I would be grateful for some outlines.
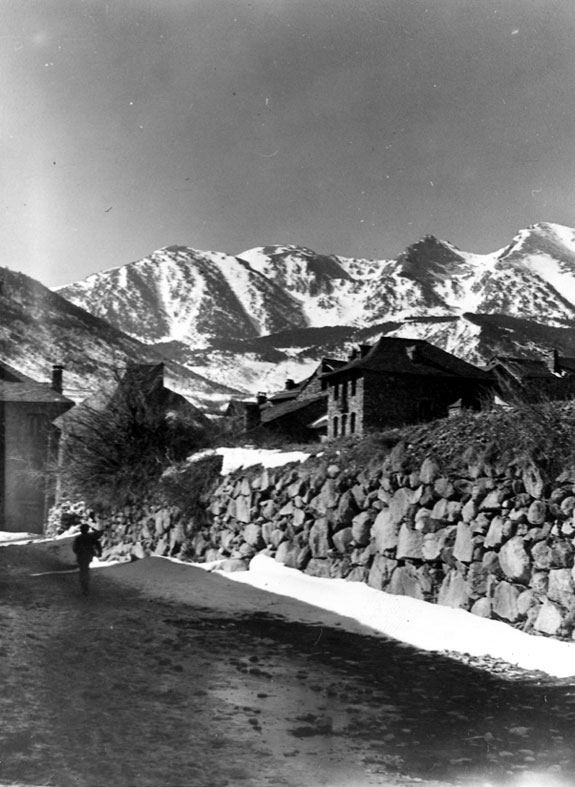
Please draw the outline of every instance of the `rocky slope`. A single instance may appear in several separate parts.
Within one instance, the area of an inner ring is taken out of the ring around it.
[[[235,256],[178,246],[168,246],[137,262],[89,276],[84,280],[58,289],[61,295],[145,343],[157,344],[174,359],[217,382],[226,382],[250,391],[281,386],[286,376],[302,377],[309,373],[323,354],[344,354],[353,342],[383,334],[424,338],[469,360],[481,363],[497,351],[529,356],[549,349],[550,341],[564,352],[575,346],[575,230],[555,224],[539,223],[519,232],[506,248],[482,255],[465,252],[430,235],[409,247],[396,260],[363,260],[320,254],[298,246],[269,246],[252,249]],[[501,315],[487,323],[480,315]]]

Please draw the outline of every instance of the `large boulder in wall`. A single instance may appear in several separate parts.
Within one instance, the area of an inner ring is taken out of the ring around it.
[[[327,557],[330,546],[331,548],[329,522],[324,516],[314,522],[309,534],[309,544],[313,558],[319,558],[323,559]]]
[[[526,551],[523,540],[520,536],[515,536],[505,543],[501,548],[498,555],[501,568],[506,577],[517,582],[524,583],[528,583],[531,576],[531,563],[529,555]]]
[[[425,598],[418,573],[414,566],[410,565],[398,566],[393,572],[390,582],[385,591],[395,595],[407,596],[422,600]]]
[[[468,609],[470,600],[469,591],[466,580],[458,570],[450,570],[446,575],[440,588],[437,603],[441,605],[456,608]]]
[[[376,555],[370,568],[367,582],[370,587],[380,590],[386,588],[391,578],[393,572],[397,566],[397,561],[382,555]]]

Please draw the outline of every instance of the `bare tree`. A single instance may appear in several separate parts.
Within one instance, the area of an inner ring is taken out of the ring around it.
[[[181,396],[164,387],[162,374],[157,374],[159,366],[134,366],[111,386],[75,408],[64,418],[60,464],[63,492],[81,497],[91,506],[102,509],[129,503],[151,491],[164,469],[171,463],[180,461],[191,453],[210,444],[213,428],[205,416]]]

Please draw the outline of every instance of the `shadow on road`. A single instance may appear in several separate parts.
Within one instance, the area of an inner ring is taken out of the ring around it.
[[[80,596],[76,574],[43,574],[43,570],[62,570],[61,558],[40,547],[12,547],[0,551],[0,613],[3,623],[0,661],[4,682],[0,768],[0,779],[65,787],[136,787],[325,785],[357,787],[413,783],[518,784],[519,774],[541,773],[566,785],[575,770],[575,686],[528,673],[511,680],[384,638],[341,630],[334,614],[327,626],[315,608],[163,561],[149,561],[94,573],[91,597]],[[291,620],[269,610],[288,610]]]

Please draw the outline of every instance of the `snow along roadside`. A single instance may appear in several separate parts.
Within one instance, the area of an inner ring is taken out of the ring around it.
[[[256,555],[250,563],[250,570],[246,572],[223,572],[219,575],[232,581],[246,583],[254,587],[298,600],[352,619],[383,634],[424,650],[443,652],[452,651],[478,657],[489,656],[529,670],[539,670],[555,677],[575,677],[575,644],[523,633],[502,622],[482,618],[465,611],[428,603],[408,597],[392,595],[372,588],[363,583],[349,582],[342,579],[326,579],[309,576],[295,569],[288,568],[268,556]],[[167,559],[207,570],[217,570],[218,563],[191,564],[172,558]]]

